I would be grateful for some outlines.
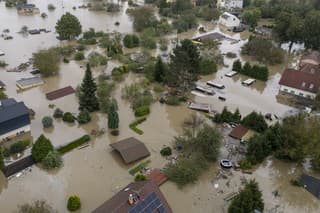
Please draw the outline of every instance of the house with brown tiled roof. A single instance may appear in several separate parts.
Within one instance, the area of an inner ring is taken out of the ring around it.
[[[286,68],[279,82],[280,86],[280,91],[286,93],[310,99],[314,99],[320,90],[320,52],[316,51],[312,51],[311,53],[303,55],[300,60],[299,64],[298,69],[294,69]]]

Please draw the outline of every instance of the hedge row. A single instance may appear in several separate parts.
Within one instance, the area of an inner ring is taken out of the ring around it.
[[[84,136],[69,143],[68,144],[58,148],[57,150],[60,154],[64,154],[84,144],[90,140],[90,136],[88,135],[84,135]]]
[[[141,129],[137,128],[137,124],[138,125],[144,122],[145,120],[146,122],[146,118],[142,118],[134,122],[129,125],[130,129],[131,129],[138,134],[141,135],[144,133]]]

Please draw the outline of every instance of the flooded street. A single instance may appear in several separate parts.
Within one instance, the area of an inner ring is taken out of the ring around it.
[[[117,84],[112,96],[118,100],[120,124],[120,135],[116,137],[107,133],[98,137],[93,137],[89,146],[83,149],[77,149],[63,156],[64,164],[59,170],[47,172],[36,166],[32,166],[32,171],[20,177],[7,180],[0,172],[0,213],[12,213],[19,204],[28,203],[35,200],[44,199],[55,209],[62,213],[67,212],[66,203],[68,196],[75,194],[79,196],[82,202],[81,213],[89,213],[134,179],[127,171],[137,164],[125,165],[119,155],[111,150],[109,144],[127,137],[135,137],[145,143],[152,155],[147,159],[151,159],[150,167],[161,168],[168,162],[159,154],[162,147],[171,144],[174,137],[182,132],[182,122],[192,113],[185,104],[177,107],[163,105],[158,102],[152,104],[151,113],[139,127],[144,131],[144,135],[138,135],[129,129],[129,124],[136,119],[129,103],[121,98],[121,91],[124,86],[140,80],[140,76],[129,73],[123,82]],[[234,172],[228,180],[216,180],[217,169],[218,165],[212,164],[196,183],[180,189],[172,182],[168,182],[161,186],[162,191],[174,212],[180,213],[200,213],[223,212],[226,207],[224,199],[229,193],[237,192],[240,186],[240,177],[244,176],[248,179],[254,178],[258,181],[265,200],[265,209],[270,210],[279,204],[279,212],[297,213],[304,212],[319,212],[320,202],[305,190],[291,186],[290,180],[299,175],[303,169],[295,165],[269,159],[254,171],[253,175],[244,175],[240,172]],[[123,33],[131,33],[133,29],[131,20],[125,12],[127,8],[127,2],[121,3],[121,13],[96,12],[85,9],[71,9],[88,2],[75,0],[63,1],[48,0],[50,1],[31,0],[41,11],[49,15],[45,20],[38,15],[30,16],[18,16],[15,8],[9,9],[5,7],[4,2],[0,2],[0,30],[9,29],[14,39],[7,41],[0,37],[0,49],[6,53],[0,60],[4,60],[9,64],[9,68],[17,66],[21,63],[27,61],[35,51],[66,43],[57,40],[54,31],[54,26],[63,13],[68,11],[77,16],[82,24],[83,30],[93,28],[107,32],[117,31]],[[35,119],[31,121],[31,136],[35,139],[41,134],[45,134],[52,142],[56,146],[66,143],[98,129],[107,129],[107,119],[105,114],[99,113],[93,113],[91,123],[84,125],[75,124],[71,125],[55,119],[53,128],[43,131],[41,119],[48,115],[52,116],[54,109],[49,108],[49,104],[53,104],[63,110],[78,114],[78,100],[74,94],[52,101],[46,99],[45,93],[67,86],[77,87],[84,75],[85,69],[80,67],[79,63],[72,60],[67,64],[61,63],[59,75],[42,79],[46,82],[41,86],[18,93],[15,83],[18,79],[31,76],[29,72],[13,73],[0,68],[0,80],[5,82],[7,95],[25,103],[30,108],[36,112]],[[250,87],[243,87],[240,82],[248,77],[238,75],[232,78],[228,78],[223,75],[230,71],[234,60],[225,57],[224,62],[229,67],[222,67],[216,74],[202,77],[201,82],[214,79],[218,83],[224,84],[227,88],[212,97],[195,97],[195,101],[213,104],[215,110],[220,111],[225,105],[232,110],[238,108],[244,115],[254,110],[264,113],[270,112],[281,116],[292,108],[277,102],[278,84],[283,68],[288,64],[272,67],[270,78],[266,84],[259,81]],[[24,37],[17,33],[25,24],[29,29],[38,28],[47,28],[53,32]],[[233,52],[239,56],[240,47],[246,42],[242,40],[234,45],[224,41],[221,46],[222,53]],[[194,30],[177,36],[181,38],[191,38],[199,33]],[[203,22],[208,30],[218,30],[214,23]],[[56,6],[56,11],[48,12],[47,6],[50,2]],[[119,63],[114,61],[109,61],[107,69],[110,70]],[[220,93],[227,99],[224,103],[218,100]],[[274,197],[272,193],[275,189],[279,191],[280,197]],[[92,71],[94,76],[101,74],[101,70],[97,69]],[[219,188],[215,189],[212,183],[219,183]],[[232,38],[241,39],[239,34],[235,34]],[[119,26],[113,25],[117,21],[121,22]],[[224,193],[218,193],[222,188]]]

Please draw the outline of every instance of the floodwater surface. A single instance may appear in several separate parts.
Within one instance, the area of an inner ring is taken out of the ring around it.
[[[88,147],[76,150],[64,155],[64,166],[57,170],[48,172],[34,165],[31,172],[27,172],[21,176],[7,180],[0,173],[0,199],[1,213],[13,212],[19,205],[41,199],[45,200],[59,212],[66,212],[66,201],[69,196],[75,194],[81,198],[82,207],[79,212],[86,213],[90,212],[112,196],[134,179],[127,171],[138,163],[125,165],[119,155],[113,151],[109,145],[113,142],[124,138],[133,136],[144,142],[151,153],[150,160],[150,167],[162,168],[167,162],[159,153],[163,146],[171,145],[174,137],[182,132],[182,123],[192,112],[188,110],[186,104],[176,107],[163,105],[157,102],[151,105],[151,113],[145,122],[138,126],[145,132],[140,136],[129,129],[129,125],[135,118],[129,103],[121,98],[121,91],[124,86],[141,80],[141,76],[134,74],[128,74],[123,82],[117,83],[112,96],[118,100],[120,121],[120,135],[116,137],[111,136],[107,133],[98,137],[93,137]],[[223,200],[228,194],[239,191],[241,177],[248,179],[254,178],[259,182],[266,204],[265,208],[269,210],[279,205],[278,212],[319,212],[320,202],[302,188],[296,188],[290,185],[290,179],[298,176],[304,170],[297,165],[285,163],[269,158],[265,163],[258,167],[252,175],[244,175],[239,172],[234,172],[225,179],[218,179],[219,166],[213,163],[196,183],[180,189],[170,181],[160,187],[167,199],[174,212],[185,213],[223,212],[227,205]],[[18,16],[15,9],[6,9],[3,2],[0,2],[0,30],[8,28],[14,40],[5,41],[0,37],[0,49],[6,53],[0,60],[5,60],[11,68],[27,61],[37,50],[66,43],[57,41],[54,27],[57,20],[63,13],[69,11],[76,15],[80,20],[84,30],[91,28],[108,32],[117,31],[123,33],[132,33],[132,22],[125,12],[128,2],[121,3],[121,12],[117,13],[95,12],[84,9],[73,10],[72,7],[87,3],[87,1],[57,1],[51,0],[47,1],[33,0],[28,3],[35,3],[41,12],[46,12],[49,16],[43,20],[40,15],[30,16]],[[78,114],[78,100],[74,94],[49,102],[45,97],[45,93],[70,85],[74,87],[78,86],[83,77],[85,69],[80,67],[79,63],[70,60],[70,64],[61,64],[59,76],[44,78],[45,84],[22,92],[18,92],[14,82],[21,78],[30,76],[28,72],[10,73],[0,69],[0,79],[7,85],[6,92],[9,96],[23,102],[37,113],[31,124],[32,131],[31,136],[36,139],[41,133],[49,138],[55,146],[60,145],[90,133],[92,130],[107,129],[107,119],[105,114],[99,113],[93,113],[91,123],[84,125],[70,125],[58,120],[54,120],[54,127],[48,130],[43,130],[41,120],[44,116],[53,114],[54,109],[48,107],[50,103],[63,110]],[[226,102],[219,101],[217,95],[213,97],[195,97],[196,101],[212,104],[216,110],[221,110],[225,105],[232,109],[239,108],[242,113],[246,114],[253,110],[264,113],[271,112],[280,115],[292,108],[277,102],[278,83],[282,69],[287,63],[273,68],[268,83],[258,82],[250,87],[243,87],[240,81],[247,78],[243,76],[237,76],[233,78],[227,78],[223,75],[230,70],[234,59],[225,59],[225,64],[229,66],[221,68],[216,74],[203,77],[200,82],[214,79],[218,83],[222,83],[227,87],[220,93],[227,98]],[[25,25],[31,28],[47,28],[53,32],[50,33],[25,37],[16,33]],[[220,47],[222,53],[235,52],[239,57],[239,48],[246,42],[242,40],[234,45],[223,41]],[[202,22],[206,29],[221,31],[213,22]],[[195,30],[177,36],[181,38],[190,38],[199,33]],[[119,63],[110,60],[105,70],[109,71]],[[56,6],[56,11],[48,12],[47,6],[50,2]],[[247,35],[230,34],[234,39],[246,39]],[[93,76],[101,75],[101,69],[93,69]],[[276,197],[271,193],[278,190],[280,196]],[[120,26],[114,26],[115,21],[120,21]],[[170,35],[169,38],[173,38],[177,35]],[[214,184],[218,184],[218,188],[214,188]],[[154,55],[160,52],[156,51]]]

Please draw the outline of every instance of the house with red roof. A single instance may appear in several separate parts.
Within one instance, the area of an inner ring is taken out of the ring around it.
[[[314,99],[320,90],[320,52],[316,51],[313,51],[309,53],[302,56],[299,64],[298,69],[293,69],[289,68],[285,69],[279,82],[280,86],[280,91],[301,97],[310,99]]]

